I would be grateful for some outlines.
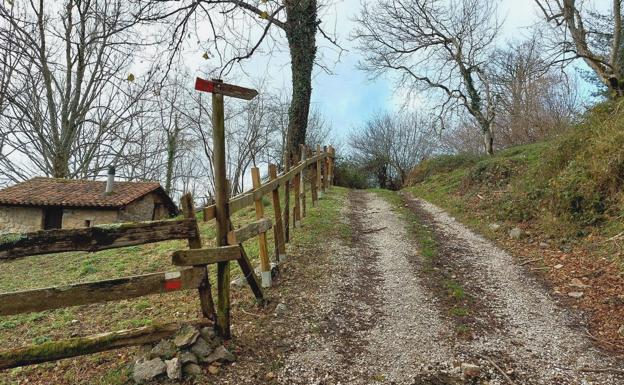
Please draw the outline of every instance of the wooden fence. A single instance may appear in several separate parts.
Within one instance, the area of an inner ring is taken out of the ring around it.
[[[124,224],[78,229],[47,230],[32,233],[3,235],[0,241],[0,260],[23,258],[35,255],[74,251],[85,251],[89,252],[185,238],[188,242],[188,250],[177,250],[172,255],[172,265],[179,267],[177,271],[163,272],[55,287],[0,294],[0,316],[6,316],[102,302],[123,300],[154,294],[186,290],[197,290],[203,319],[156,325],[40,344],[12,349],[0,350],[0,370],[99,352],[129,346],[151,343],[174,335],[181,323],[210,324],[225,338],[230,338],[229,261],[237,261],[255,297],[264,300],[263,287],[271,286],[271,269],[266,234],[273,227],[275,244],[275,263],[282,262],[286,255],[286,249],[281,209],[280,188],[290,184],[294,186],[293,224],[300,222],[306,213],[306,185],[309,185],[313,205],[317,204],[319,190],[324,191],[332,184],[334,161],[334,149],[330,147],[312,154],[310,150],[302,147],[303,160],[285,174],[278,176],[276,165],[268,165],[268,181],[262,183],[258,168],[252,169],[253,190],[225,201],[224,219],[219,223],[217,204],[203,209],[204,221],[217,219],[217,227],[224,225],[228,227],[222,242],[217,239],[217,247],[203,248],[192,199],[189,193],[181,198],[183,218],[170,220]],[[262,281],[258,277],[241,243],[258,236]],[[228,218],[232,214],[251,205],[255,205],[256,221],[235,230]],[[218,307],[215,312],[207,265],[218,264]],[[265,217],[262,197],[272,195],[274,221]]]

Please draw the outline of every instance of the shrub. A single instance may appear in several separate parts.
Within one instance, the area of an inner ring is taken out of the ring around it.
[[[334,174],[334,184],[340,186],[349,188],[362,189],[370,187],[370,182],[366,172],[359,165],[352,161],[340,158],[336,159]]]

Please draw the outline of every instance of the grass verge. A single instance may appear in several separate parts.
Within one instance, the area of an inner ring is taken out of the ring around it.
[[[78,336],[147,325],[159,322],[168,322],[173,319],[190,319],[199,317],[199,304],[196,291],[186,291],[145,297],[129,300],[89,305],[0,318],[0,339],[4,348],[9,348]],[[187,248],[186,241],[171,241],[148,245],[130,247],[93,253],[76,252],[28,257],[16,260],[0,262],[0,292],[7,292],[114,278],[160,271],[169,271],[177,269],[170,264],[170,256],[173,251]],[[31,384],[129,384],[129,366],[137,349],[129,348],[109,352],[0,372],[0,384],[18,384],[27,380]],[[291,230],[292,237],[288,252],[293,255],[311,248],[326,236],[349,233],[339,222],[339,209],[344,206],[346,190],[333,187],[320,202],[318,208],[313,208],[308,199],[308,215],[304,220],[305,228]],[[235,317],[245,316],[241,309],[256,306],[248,287],[232,290],[233,321],[237,322]],[[251,207],[237,212],[232,218],[235,227],[255,220],[255,210]],[[204,245],[208,246],[214,243],[215,230],[213,222],[200,223],[200,231]],[[246,242],[244,246],[254,265],[258,263],[258,245],[255,239]],[[236,263],[231,263],[232,279],[241,273]],[[272,218],[273,208],[268,201],[264,216]],[[273,234],[271,230],[267,235],[269,246],[273,245]],[[210,268],[212,282],[215,283],[215,268]],[[272,290],[268,290],[269,296],[274,295]]]

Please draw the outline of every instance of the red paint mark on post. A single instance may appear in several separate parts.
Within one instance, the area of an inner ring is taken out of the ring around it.
[[[169,291],[180,290],[182,286],[182,281],[179,279],[175,280],[170,280],[165,282],[165,290]]]
[[[214,88],[215,83],[211,81],[199,78],[196,78],[195,89],[199,91],[210,92],[214,92],[215,88],[215,86]]]
[[[167,291],[171,291],[180,290],[182,287],[181,273],[179,272],[171,272],[169,273],[165,273],[165,290]]]
[[[256,97],[259,93],[255,90],[225,83],[219,80],[207,80],[196,77],[195,88],[197,91],[208,92],[241,99],[250,100]]]

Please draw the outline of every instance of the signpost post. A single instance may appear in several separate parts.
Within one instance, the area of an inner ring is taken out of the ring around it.
[[[220,80],[208,80],[196,78],[195,89],[199,91],[212,93],[213,150],[216,217],[217,246],[228,246],[227,236],[230,226],[227,201],[228,193],[228,183],[226,173],[225,135],[224,118],[224,96],[232,97],[247,100],[251,100],[259,94],[256,90],[241,87],[224,83]],[[227,339],[231,338],[230,325],[230,298],[229,294],[230,286],[230,271],[229,262],[218,262],[217,269],[218,290],[217,319],[216,328],[222,337]]]

